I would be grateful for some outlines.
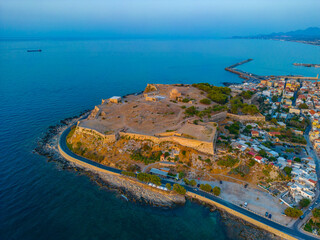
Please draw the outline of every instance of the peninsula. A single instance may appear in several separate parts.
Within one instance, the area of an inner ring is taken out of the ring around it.
[[[81,119],[61,135],[59,147],[61,153],[66,159],[91,171],[103,173],[103,178],[118,188],[126,189],[137,197],[154,203],[159,206],[171,206],[184,203],[183,195],[214,205],[272,233],[285,238],[297,237],[305,239],[314,238],[306,232],[318,233],[318,221],[317,208],[319,192],[318,187],[318,130],[318,82],[311,82],[312,78],[300,76],[260,76],[239,71],[234,68],[253,59],[249,59],[225,69],[243,76],[245,83],[221,87],[214,86],[207,83],[190,84],[148,84],[142,93],[123,96],[114,96],[103,100],[87,116]]]

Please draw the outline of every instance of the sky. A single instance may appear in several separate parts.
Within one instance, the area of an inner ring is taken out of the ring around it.
[[[149,38],[165,37],[172,38],[205,38],[228,37],[236,35],[250,35],[304,29],[310,27],[320,27],[320,0],[195,0],[0,0],[0,38],[57,38],[61,37],[100,38],[144,37]]]

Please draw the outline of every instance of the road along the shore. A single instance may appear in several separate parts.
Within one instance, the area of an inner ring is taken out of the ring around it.
[[[241,207],[233,204],[213,195],[188,186],[184,186],[187,191],[187,196],[198,199],[199,200],[216,206],[238,217],[243,219],[248,222],[285,239],[318,239],[308,235],[294,229],[289,228],[282,225],[274,222],[264,217],[260,216]],[[78,165],[95,171],[99,171],[104,173],[116,175],[121,175],[121,170],[103,165],[96,162],[83,157],[77,155],[71,151],[67,146],[66,142],[66,138],[72,128],[70,127],[61,133],[59,140],[58,147],[60,153],[65,159]],[[163,179],[162,182],[165,183],[172,183]]]

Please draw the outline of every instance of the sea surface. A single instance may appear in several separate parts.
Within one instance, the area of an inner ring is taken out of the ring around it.
[[[62,119],[75,115],[100,103],[102,98],[142,91],[147,83],[185,83],[208,82],[219,86],[223,82],[242,82],[237,76],[225,71],[225,67],[248,58],[254,58],[252,62],[242,65],[240,69],[263,75],[272,74],[301,74],[312,77],[320,73],[320,69],[297,67],[293,66],[292,62],[313,63],[320,63],[320,47],[296,43],[265,40],[92,40],[88,41],[78,40],[42,40],[40,41],[0,41],[0,240],[19,239],[79,239],[228,239],[227,234],[228,230],[221,220],[218,212],[210,213],[208,209],[199,205],[189,202],[185,206],[170,210],[155,208],[126,201],[116,193],[101,188],[87,177],[73,171],[61,170],[61,166],[55,162],[47,162],[46,158],[32,153],[38,140],[44,133],[48,126],[56,124]],[[42,49],[42,53],[28,53],[26,49]]]

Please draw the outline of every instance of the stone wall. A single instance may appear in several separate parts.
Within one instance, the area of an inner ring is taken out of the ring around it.
[[[193,139],[189,139],[176,136],[157,137],[153,136],[139,134],[133,133],[127,133],[121,132],[119,133],[121,137],[130,138],[140,140],[149,140],[155,143],[168,142],[174,142],[179,144],[183,146],[189,147],[201,152],[212,155],[214,154],[214,149],[213,142],[209,142],[201,141]]]
[[[116,141],[116,137],[115,134],[103,134],[93,129],[85,128],[78,126],[77,125],[76,131],[77,133],[84,134],[92,135],[93,136],[102,138],[104,143],[109,143],[114,142]]]
[[[216,122],[222,121],[226,119],[227,115],[227,111],[223,111],[223,112],[218,113],[211,116],[210,119],[211,121]]]
[[[257,122],[265,121],[265,116],[261,115],[263,114],[251,115],[239,115],[228,113],[227,112],[227,117],[228,117],[233,120],[242,122],[246,122],[259,121]]]

